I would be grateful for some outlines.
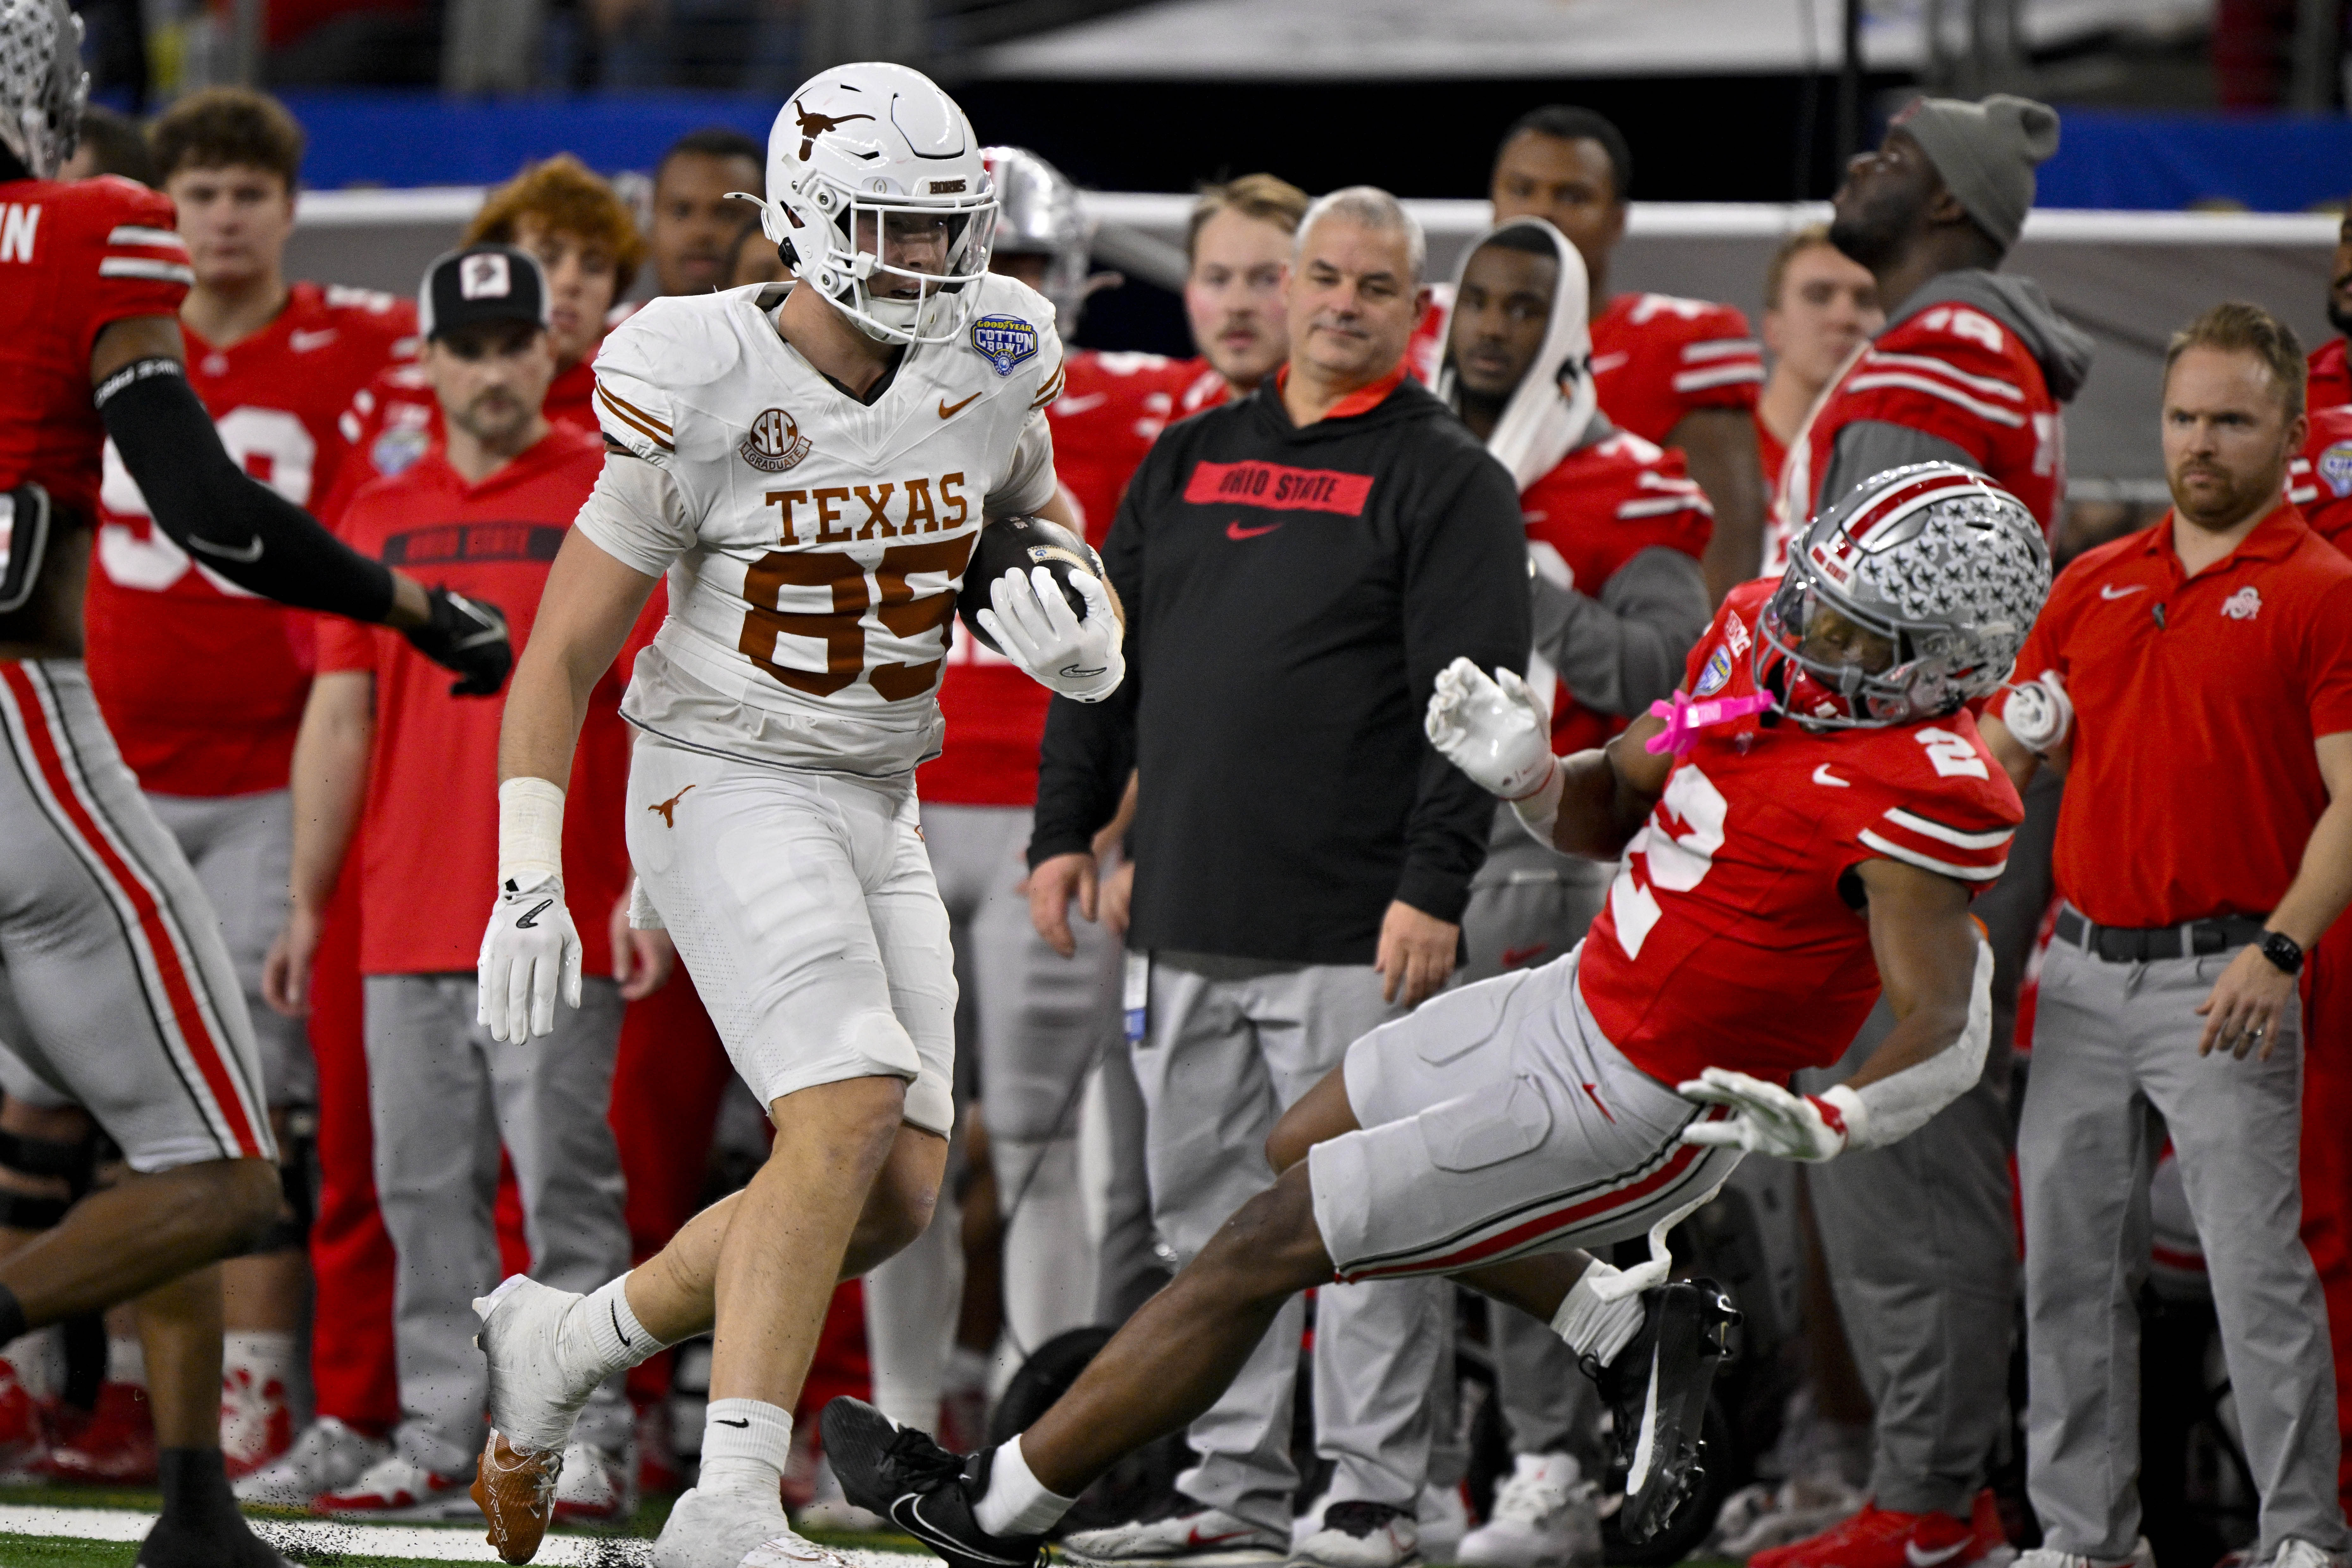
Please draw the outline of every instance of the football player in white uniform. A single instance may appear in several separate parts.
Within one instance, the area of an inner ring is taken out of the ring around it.
[[[914,772],[940,744],[937,687],[961,579],[987,521],[1029,513],[1076,527],[1058,501],[1045,409],[1063,380],[1052,305],[1028,287],[986,270],[996,199],[977,139],[956,104],[921,74],[890,64],[853,64],[815,76],[783,107],[771,135],[763,224],[801,280],[653,301],[608,336],[598,359],[596,405],[612,455],[554,567],[507,706],[501,752],[500,889],[481,954],[481,1016],[499,1038],[547,1032],[561,992],[578,995],[580,953],[559,877],[562,793],[588,693],[665,573],[669,616],[635,666],[623,712],[638,728],[626,826],[645,917],[669,928],[740,1074],[769,1110],[776,1132],[772,1158],[745,1191],[698,1215],[656,1258],[583,1298],[513,1277],[478,1303],[492,1384],[492,1426],[475,1489],[502,1557],[522,1563],[537,1548],[573,1412],[604,1376],[717,1326],[699,1485],[678,1501],[656,1552],[661,1568],[732,1568],[776,1537],[798,1558],[820,1552],[791,1535],[777,1494],[794,1405],[833,1287],[899,1249],[927,1225],[946,1158],[955,996],[947,921],[917,828]],[[1108,589],[1080,574],[1081,616],[1044,573],[1005,572],[979,617],[1005,651],[1057,694],[1098,701],[1122,679],[1121,626]]]

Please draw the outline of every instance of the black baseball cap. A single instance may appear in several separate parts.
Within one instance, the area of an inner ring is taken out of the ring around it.
[[[483,321],[524,321],[544,329],[549,320],[548,289],[540,263],[529,253],[510,245],[481,244],[446,253],[429,266],[418,297],[419,331],[427,341]]]

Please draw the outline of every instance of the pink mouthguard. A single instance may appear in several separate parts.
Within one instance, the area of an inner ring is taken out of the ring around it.
[[[1772,698],[1763,693],[1693,703],[1684,692],[1676,690],[1670,700],[1653,701],[1649,714],[1666,720],[1666,730],[1645,742],[1645,748],[1651,754],[1672,754],[1678,758],[1685,756],[1696,743],[1698,731],[1706,726],[1732,721],[1771,707]]]

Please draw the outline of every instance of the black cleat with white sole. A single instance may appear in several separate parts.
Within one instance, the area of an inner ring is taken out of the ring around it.
[[[1626,1542],[1635,1545],[1658,1537],[1674,1522],[1678,1510],[1702,1491],[1703,1428],[1714,1373],[1728,1350],[1728,1332],[1741,1316],[1713,1280],[1674,1281],[1643,1292],[1644,1320],[1634,1339],[1604,1368],[1585,1356],[1583,1366],[1612,1409],[1614,1435],[1627,1466],[1619,1530]]]
[[[830,1400],[820,1417],[824,1449],[849,1502],[885,1517],[954,1568],[1034,1568],[1044,1561],[1044,1536],[998,1537],[982,1531],[974,1519],[974,1504],[985,1494],[993,1450],[985,1449],[969,1458],[952,1454],[919,1428],[899,1427],[866,1402],[844,1396]]]

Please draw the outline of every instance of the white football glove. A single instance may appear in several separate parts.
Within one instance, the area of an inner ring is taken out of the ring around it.
[[[1436,750],[1484,788],[1506,800],[1520,800],[1541,789],[1550,776],[1555,763],[1549,743],[1549,720],[1540,700],[1516,672],[1504,668],[1497,679],[1489,677],[1466,657],[1458,658],[1438,675],[1425,717],[1424,730]]]
[[[1862,1138],[1866,1116],[1857,1093],[1841,1083],[1821,1096],[1805,1096],[1741,1072],[1708,1067],[1698,1079],[1676,1086],[1685,1099],[1731,1108],[1738,1113],[1727,1119],[1690,1123],[1680,1134],[1685,1143],[1733,1148],[1811,1163],[1831,1159]]]
[[[2036,754],[2045,754],[2064,743],[2071,732],[2074,709],[2058,671],[2048,668],[2036,679],[2015,685],[2000,718],[2020,743]]]
[[[1114,693],[1123,679],[1122,631],[1105,586],[1091,575],[1075,573],[1069,582],[1088,606],[1083,622],[1072,611],[1052,571],[1040,567],[1010,570],[989,587],[992,608],[979,609],[976,618],[1006,655],[1055,693],[1083,702],[1097,702]]]
[[[499,891],[479,954],[478,1022],[488,1026],[494,1039],[518,1043],[553,1032],[558,993],[575,1010],[583,997],[583,947],[572,917],[564,905],[561,877],[544,876],[524,889],[510,879]]]

